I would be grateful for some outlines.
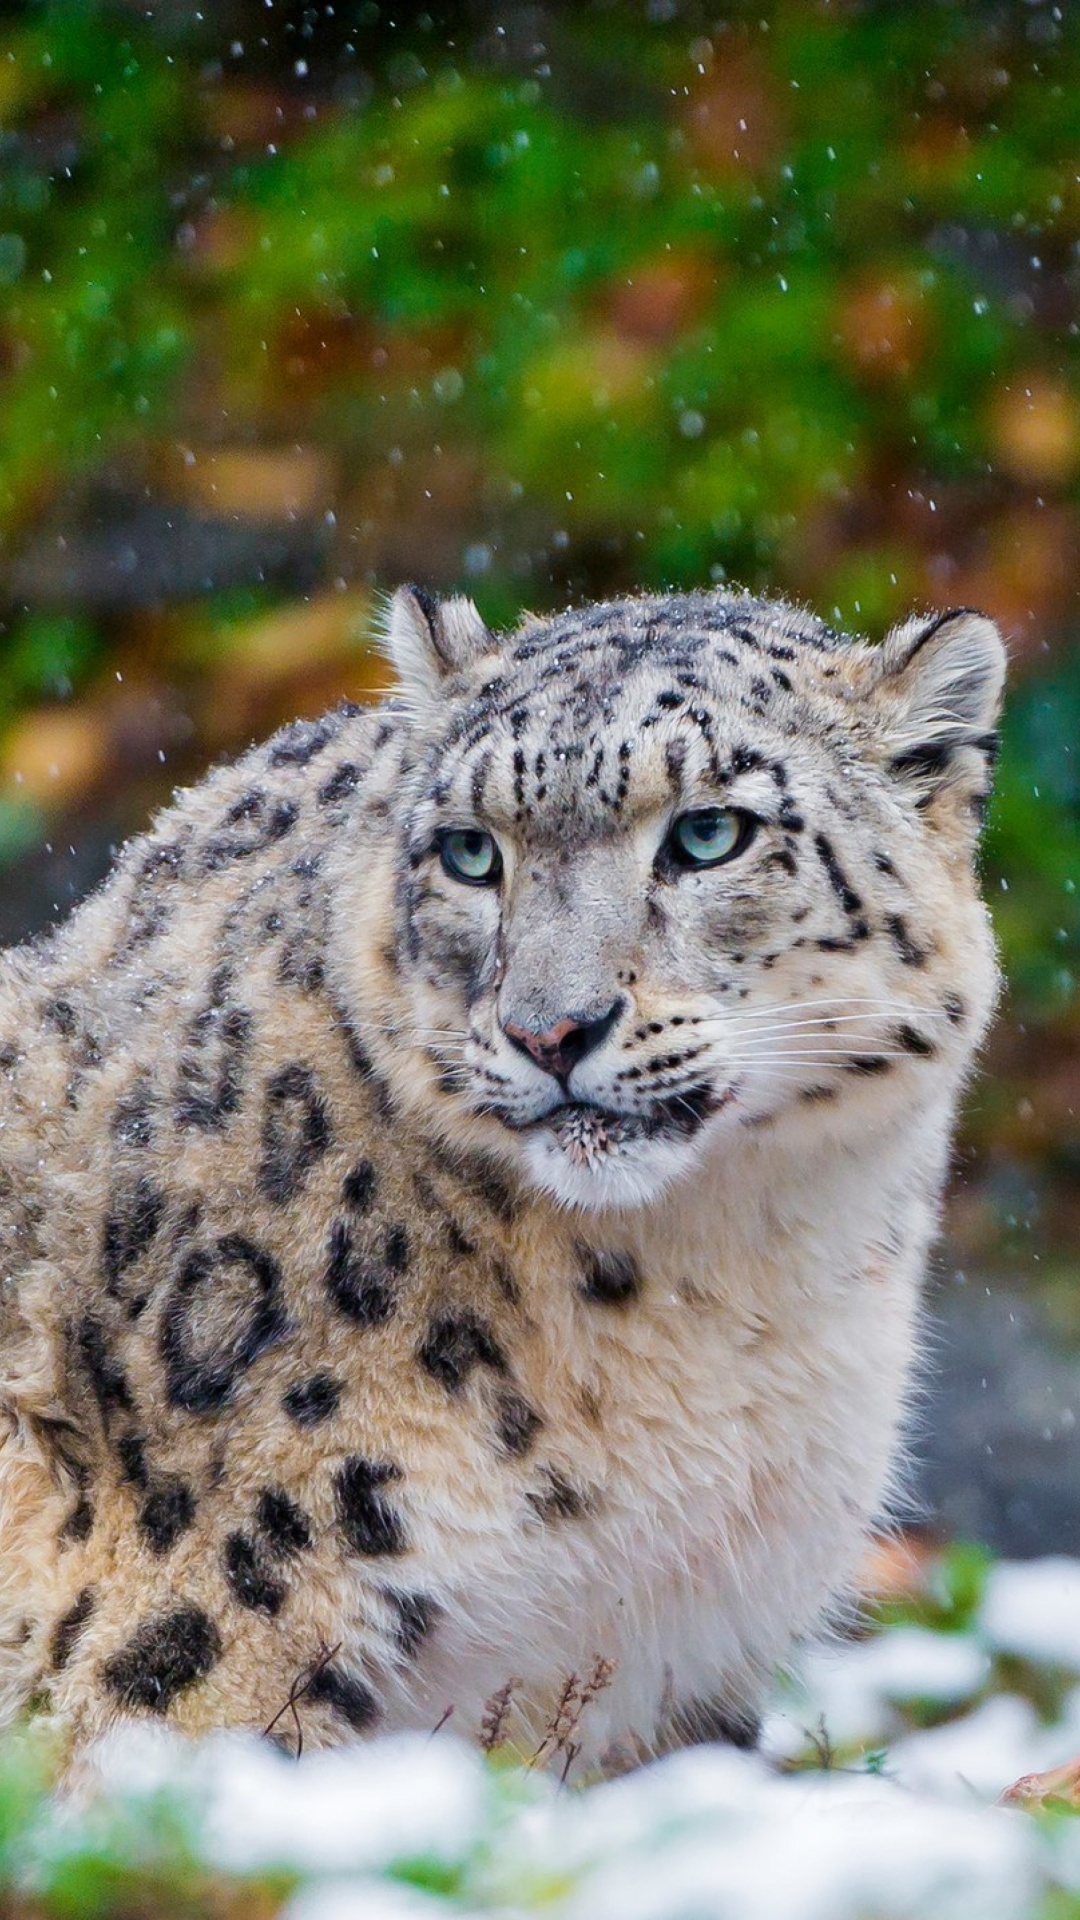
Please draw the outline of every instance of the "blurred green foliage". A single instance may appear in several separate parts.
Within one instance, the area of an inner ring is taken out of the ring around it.
[[[914,1583],[909,1591],[885,1596],[873,1606],[872,1617],[879,1626],[919,1626],[941,1634],[965,1633],[971,1630],[984,1598],[987,1579],[994,1557],[978,1543],[959,1541],[951,1544],[929,1562],[920,1581]]]
[[[1043,1059],[1080,1085],[1073,979],[1080,956],[1077,607],[1080,458],[1080,11],[1046,4],[768,0],[716,9],[687,0],[396,9],[385,6],[45,0],[0,8],[0,527],[5,561],[0,692],[0,856],[23,857],[44,833],[72,839],[104,803],[129,827],[169,785],[283,716],[381,683],[359,641],[370,591],[409,576],[473,592],[491,620],[609,590],[734,580],[807,598],[824,614],[874,633],[915,604],[979,603],[1000,617],[1013,638],[1017,674],[988,846],[988,877],[1013,988],[1013,1019],[1043,1038],[1001,1048],[998,1084],[974,1124],[988,1162],[1038,1164],[1048,1132],[1080,1142],[1067,1088],[1035,1122]]]

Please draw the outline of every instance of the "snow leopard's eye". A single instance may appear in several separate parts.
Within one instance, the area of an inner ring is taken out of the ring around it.
[[[681,868],[698,870],[720,864],[733,858],[746,848],[757,829],[758,822],[754,816],[735,809],[708,807],[693,810],[677,818],[671,829],[665,849],[674,865]]]
[[[471,885],[494,885],[498,880],[502,870],[502,861],[496,842],[490,833],[477,829],[467,830],[447,830],[439,834],[437,844],[443,869],[450,877]]]

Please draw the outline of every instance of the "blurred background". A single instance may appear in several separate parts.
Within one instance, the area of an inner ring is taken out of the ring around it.
[[[1016,1553],[1080,1550],[1080,763],[1080,8],[1037,0],[762,0],[723,8],[682,0],[414,7],[277,0],[56,1],[0,8],[0,937],[11,942],[45,925],[101,877],[115,845],[182,783],[283,720],[386,685],[369,640],[374,597],[405,578],[472,593],[491,622],[623,589],[733,582],[783,591],[872,636],[913,607],[978,604],[1008,630],[1015,671],[984,869],[1010,981],[1002,1018],[969,1102],[933,1299],[934,1379],[919,1415],[919,1496],[937,1528]]]

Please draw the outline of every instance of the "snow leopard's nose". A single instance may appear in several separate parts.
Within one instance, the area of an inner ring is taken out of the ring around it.
[[[597,1018],[566,1017],[544,1031],[537,1032],[512,1021],[503,1021],[503,1029],[513,1045],[530,1056],[542,1069],[565,1082],[578,1064],[607,1038],[622,1012],[624,1003],[621,995],[603,1015]]]

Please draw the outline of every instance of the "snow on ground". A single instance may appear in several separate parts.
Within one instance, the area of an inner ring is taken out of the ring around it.
[[[502,1758],[493,1763],[449,1735],[389,1738],[296,1764],[264,1744],[223,1736],[192,1749],[163,1736],[128,1738],[103,1756],[106,1801],[46,1822],[25,1873],[31,1886],[43,1863],[90,1846],[148,1844],[163,1797],[188,1809],[194,1846],[202,1861],[231,1877],[283,1869],[294,1881],[284,1920],[437,1920],[437,1915],[546,1915],[551,1920],[857,1920],[873,1912],[897,1920],[1028,1920],[1080,1914],[1080,1819],[1049,1822],[993,1804],[1014,1777],[1080,1755],[1080,1561],[1058,1559],[992,1568],[962,1606],[949,1595],[874,1636],[811,1655],[800,1681],[782,1689],[768,1723],[761,1757],[716,1747],[684,1752],[619,1780],[574,1790]]]

